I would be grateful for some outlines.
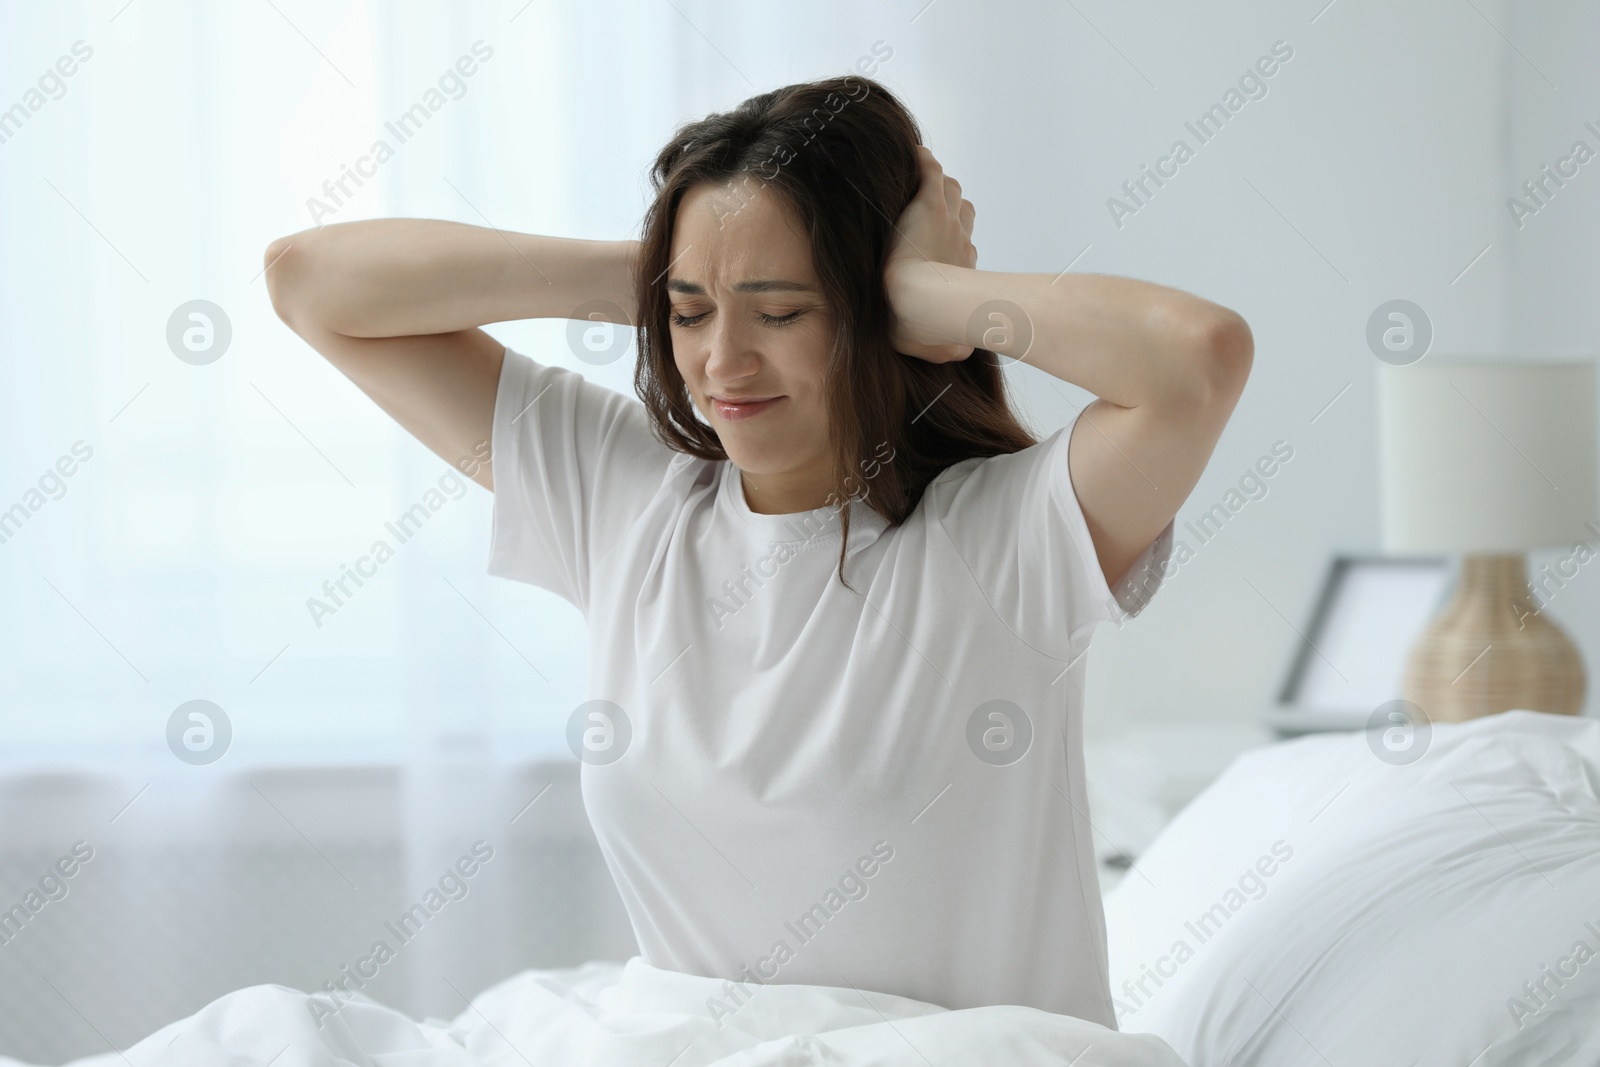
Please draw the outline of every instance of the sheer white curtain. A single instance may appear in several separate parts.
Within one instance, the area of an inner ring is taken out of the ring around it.
[[[571,237],[636,235],[650,159],[676,123],[788,81],[846,71],[872,39],[806,13],[753,15],[691,4],[422,4],[109,1],[6,7],[0,40],[0,394],[0,907],[19,902],[79,840],[95,855],[0,946],[0,1052],[48,1060],[123,1046],[236,986],[269,980],[314,989],[368,952],[392,921],[483,840],[496,857],[366,991],[417,1013],[454,1014],[466,994],[519,968],[631,953],[633,941],[582,815],[563,725],[584,694],[586,639],[580,614],[554,595],[486,577],[490,497],[422,448],[275,318],[260,274],[270,240],[319,223],[389,215],[426,216]],[[629,392],[632,357],[598,368],[573,358],[562,322],[498,324],[491,332],[521,350]],[[214,763],[185,763],[168,741],[176,709],[207,700]],[[382,541],[394,552],[357,584],[345,576]],[[402,541],[394,525],[407,512],[426,516]]]
[[[190,698],[213,700],[233,721],[233,753],[243,759],[277,745],[343,745],[361,751],[492,736],[536,749],[550,746],[563,713],[581,700],[583,629],[564,601],[482,577],[490,499],[413,441],[273,316],[260,273],[270,239],[315,224],[396,213],[571,235],[626,237],[641,211],[640,169],[676,114],[672,54],[644,41],[637,19],[619,20],[597,51],[612,61],[611,90],[643,102],[608,108],[576,29],[549,7],[150,4],[73,6],[8,11],[7,71],[43,72],[81,40],[90,58],[0,146],[5,203],[4,450],[0,505],[10,509],[0,566],[7,602],[5,729],[11,743],[114,744],[121,758],[163,750],[166,714]],[[231,327],[231,342],[213,363],[189,364],[168,347],[168,317],[193,299],[215,303]],[[558,325],[505,324],[496,335],[575,368]],[[343,576],[382,539],[396,550],[361,587]],[[402,544],[388,525],[418,502],[432,509],[422,529]],[[627,362],[585,372],[626,389]],[[79,443],[83,458],[71,476],[47,475]]]
[[[563,715],[581,700],[584,637],[577,612],[555,597],[484,577],[490,496],[476,487],[440,486],[452,473],[275,318],[260,274],[270,239],[317,224],[386,215],[428,216],[562,236],[619,237],[637,234],[652,156],[676,124],[790,80],[844,72],[870,48],[872,29],[802,11],[753,13],[706,4],[302,4],[261,1],[236,5],[108,0],[5,9],[0,134],[0,300],[0,594],[4,595],[1,714],[9,753],[63,745],[73,763],[97,745],[121,760],[163,752],[166,717],[188,699],[215,701],[233,723],[232,758],[309,745],[372,752],[489,737],[536,752],[556,747]],[[533,355],[631,392],[632,355],[599,368],[573,358],[562,321],[496,324],[494,335]],[[231,336],[225,349],[178,358],[168,333],[224,328],[188,315],[194,300],[220,307]],[[329,593],[380,539],[396,550],[364,584]],[[443,499],[416,535],[401,544],[387,524],[432,495]]]

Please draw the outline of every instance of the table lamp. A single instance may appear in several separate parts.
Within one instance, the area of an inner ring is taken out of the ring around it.
[[[1597,537],[1596,371],[1593,359],[1431,358],[1413,365],[1380,365],[1379,398],[1384,542],[1390,553],[1460,554],[1460,566],[1453,596],[1411,647],[1401,693],[1435,721],[1460,721],[1512,709],[1578,715],[1585,695],[1584,663],[1576,646],[1543,609],[1600,549],[1588,543]],[[1530,586],[1524,554],[1534,548],[1567,548],[1560,566],[1542,568],[1540,579]],[[1600,564],[1591,579],[1600,590]]]

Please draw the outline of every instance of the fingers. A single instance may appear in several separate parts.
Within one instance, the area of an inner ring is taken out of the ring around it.
[[[958,180],[944,173],[942,166],[926,145],[917,145],[916,149],[921,173],[921,180],[916,197],[936,205],[942,193],[945,223],[953,219],[966,239],[964,255],[957,255],[950,261],[973,269],[976,265],[976,250],[970,240],[975,218],[975,206],[962,196],[962,188]],[[966,353],[958,355],[950,355],[945,358],[965,358]]]
[[[926,145],[917,145],[917,151],[924,180],[919,191],[938,189],[942,191],[947,209],[965,223],[969,223],[973,210],[971,203],[962,197],[962,188],[958,180],[945,174],[942,167]]]
[[[922,177],[919,192],[925,190],[931,195],[942,193],[951,211],[955,211],[960,199],[960,185],[955,179],[945,174],[941,165],[925,145],[918,145],[917,149]]]
[[[937,191],[942,191],[943,169],[926,145],[917,145],[920,175],[921,173],[918,195],[932,195]]]
[[[977,251],[971,239],[973,230],[975,215],[975,207],[970,201],[962,200],[960,205],[959,216],[961,227],[966,239],[966,256],[964,265],[969,269],[975,269],[977,262]]]

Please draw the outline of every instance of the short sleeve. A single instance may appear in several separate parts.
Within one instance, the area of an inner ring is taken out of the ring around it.
[[[540,364],[508,347],[505,352],[494,405],[491,448],[494,491],[488,573],[552,590],[587,613],[591,571],[619,542],[663,483],[675,452],[653,436],[643,404],[564,368]]]
[[[1136,559],[1114,588],[1107,582],[1070,477],[1068,455],[1072,432],[1079,414],[1069,424],[1028,449],[975,461],[941,487],[936,479],[938,520],[999,618],[1024,641],[1048,655],[1069,661],[1082,653],[1098,621],[1130,619],[1142,612],[1160,585],[1173,547],[1174,520],[1169,522]]]

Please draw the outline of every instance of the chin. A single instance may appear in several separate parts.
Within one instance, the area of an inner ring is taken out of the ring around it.
[[[776,442],[753,441],[744,438],[736,431],[720,431],[719,436],[730,461],[742,471],[757,475],[778,473],[790,469],[793,465],[792,454]]]

